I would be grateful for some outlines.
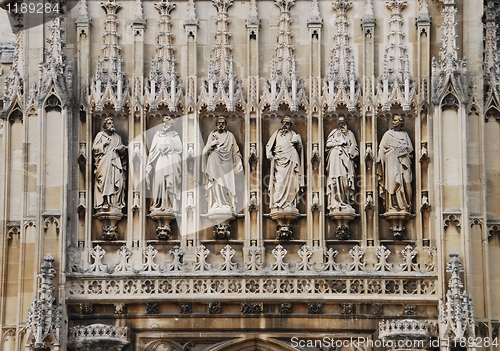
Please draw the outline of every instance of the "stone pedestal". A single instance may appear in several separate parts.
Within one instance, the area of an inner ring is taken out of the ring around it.
[[[149,216],[157,223],[156,230],[156,235],[159,240],[169,240],[172,236],[172,230],[170,224],[171,221],[175,219],[175,212],[173,210],[162,212],[158,211],[152,212]]]
[[[404,225],[411,216],[412,215],[408,212],[403,211],[399,212],[394,211],[394,212],[390,211],[383,214],[383,216],[390,224],[390,229],[395,239],[404,239],[404,232],[405,228]]]
[[[221,207],[219,208],[213,208],[208,211],[207,216],[209,218],[214,222],[214,238],[217,240],[229,240],[231,232],[231,227],[229,223],[235,218],[235,214],[232,208],[228,207]]]
[[[350,238],[350,232],[348,224],[357,216],[354,209],[350,206],[345,208],[339,208],[331,209],[329,213],[329,217],[336,221],[337,225],[336,234],[336,238],[340,240],[345,240]]]
[[[104,240],[111,241],[118,240],[118,236],[117,227],[116,223],[124,216],[121,212],[114,212],[98,212],[95,217],[100,220],[103,224],[103,230],[102,235]]]
[[[285,209],[272,209],[270,215],[271,218],[278,223],[277,228],[277,240],[289,240],[293,238],[292,222],[299,218],[300,214],[297,208],[293,207],[289,207]]]

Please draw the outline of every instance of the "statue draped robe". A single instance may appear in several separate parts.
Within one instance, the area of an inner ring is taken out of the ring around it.
[[[351,207],[350,203],[355,189],[355,165],[353,160],[359,153],[356,140],[354,135],[349,129],[345,134],[339,129],[334,129],[329,135],[327,139],[327,151],[328,155],[327,164],[327,188],[326,192],[328,200],[328,209],[338,209]],[[328,144],[333,144],[333,146],[328,147]]]
[[[177,132],[173,131],[159,131],[154,134],[146,167],[151,166],[151,171],[146,173],[146,183],[147,187],[150,191],[150,196],[152,200],[150,210],[152,212],[178,211],[181,198],[181,190],[180,186],[181,180],[181,162],[182,142]]]
[[[207,193],[206,195],[209,209],[226,208],[232,212],[235,210],[235,206],[237,202],[236,193],[236,175],[243,171],[242,157],[234,136],[231,132],[227,131],[220,133],[214,130],[209,136],[205,147],[203,151],[204,156],[203,169]],[[214,149],[209,146],[214,140],[218,140],[219,143]]]
[[[379,146],[377,174],[379,179],[379,193],[385,205],[387,211],[402,211],[409,212],[411,208],[412,196],[412,188],[411,184],[412,180],[411,162],[410,155],[413,151],[413,147],[409,135],[404,131],[397,131],[391,128],[383,136]]]
[[[269,186],[269,190],[271,202],[270,206],[271,210],[276,209],[285,209],[288,207],[295,208],[295,200],[301,186],[303,186],[304,177],[302,157],[302,144],[300,135],[290,130],[282,135],[282,128],[274,132],[266,146],[266,155],[272,154],[271,165],[271,177]],[[296,144],[291,141],[298,141]]]
[[[100,131],[97,135],[93,143],[93,150],[95,162],[95,182],[94,201],[95,209],[107,211],[118,211],[125,206],[125,169],[118,151],[123,145],[121,138],[117,133],[108,134],[106,131]]]

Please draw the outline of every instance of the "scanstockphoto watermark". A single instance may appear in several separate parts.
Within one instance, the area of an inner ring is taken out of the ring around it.
[[[458,338],[454,339],[448,338],[429,338],[422,340],[408,339],[394,340],[374,339],[367,337],[338,338],[326,336],[322,338],[306,338],[292,337],[290,341],[292,347],[299,349],[304,347],[311,348],[327,349],[334,348],[339,348],[343,347],[357,349],[371,349],[375,348],[394,349],[410,349],[414,350],[430,348],[447,347],[460,348],[498,347],[498,338],[482,337]]]
[[[366,349],[375,347],[389,349],[395,348],[418,349],[422,349],[431,342],[436,340],[431,339],[427,340],[393,340],[373,339],[365,337],[338,338],[325,336],[325,337],[318,339],[306,338],[292,337],[290,341],[292,347],[299,349],[305,347],[323,349],[346,347],[345,348],[357,349],[361,348]]]

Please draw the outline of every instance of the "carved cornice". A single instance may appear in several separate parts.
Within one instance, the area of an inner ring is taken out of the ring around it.
[[[333,55],[330,59],[327,76],[324,78],[323,93],[323,105],[329,112],[334,111],[341,105],[345,105],[350,112],[356,112],[361,95],[360,80],[355,71],[354,57],[351,52],[351,46],[349,43],[350,35],[347,30],[349,23],[346,14],[349,9],[352,8],[352,1],[344,0],[337,0],[333,2],[333,9],[337,11],[338,15],[335,22],[336,24],[337,32],[334,36],[335,42],[334,48],[332,49]]]
[[[176,69],[175,49],[173,43],[172,23],[170,14],[175,9],[176,5],[167,0],[163,0],[154,4],[159,13],[157,44],[155,52],[156,57],[152,58],[151,63],[150,74],[147,81],[146,94],[146,108],[150,111],[155,111],[160,108],[168,107],[169,111],[174,112],[178,111],[179,104],[182,104],[183,94],[182,80],[178,76]]]
[[[279,29],[277,38],[276,55],[272,57],[270,78],[266,80],[263,94],[261,98],[261,109],[268,107],[270,111],[277,111],[280,105],[284,104],[292,111],[298,111],[299,106],[308,107],[307,98],[305,92],[305,83],[304,79],[298,77],[296,66],[296,59],[294,53],[294,47],[292,44],[292,40],[290,8],[295,4],[295,0],[275,0],[275,5],[280,8]]]
[[[444,4],[442,11],[443,21],[442,25],[443,33],[441,37],[442,41],[440,52],[440,56],[439,63],[433,56],[432,63],[432,101],[435,105],[439,105],[444,97],[447,93],[450,87],[454,95],[464,104],[468,102],[466,78],[466,59],[459,60],[458,55],[458,48],[456,42],[457,35],[456,30],[457,23],[455,17],[457,11],[454,0],[441,0]]]
[[[407,6],[407,0],[393,0],[386,1],[386,5],[392,12],[389,22],[390,26],[390,30],[387,36],[390,44],[386,46],[384,60],[383,73],[378,79],[377,90],[379,98],[378,102],[383,111],[389,111],[394,104],[401,105],[404,111],[409,111],[414,103],[416,89],[414,79],[410,72],[408,55],[406,45],[404,41],[405,34],[403,31],[403,25],[404,21],[401,15],[402,10]]]

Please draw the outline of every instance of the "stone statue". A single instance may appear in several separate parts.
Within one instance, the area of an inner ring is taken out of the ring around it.
[[[146,166],[146,186],[150,191],[151,203],[150,210],[152,213],[157,212],[178,212],[181,196],[181,162],[182,142],[177,132],[170,129],[173,123],[171,116],[164,116],[162,129],[154,134]]]
[[[207,198],[209,209],[208,213],[234,213],[235,207],[237,201],[236,194],[236,190],[237,184],[236,175],[243,171],[242,157],[234,135],[226,129],[226,119],[223,117],[218,117],[216,123],[217,129],[211,132],[208,137],[206,145],[203,150],[204,161],[202,164],[206,182]]]
[[[348,129],[344,118],[340,117],[337,123],[337,128],[333,129],[328,136],[326,144],[327,155],[327,188],[326,192],[328,200],[328,207],[330,211],[337,211],[346,210],[355,212],[351,205],[355,188],[355,165],[354,160],[359,154],[357,143],[354,134]]]
[[[304,179],[302,149],[302,144],[300,135],[291,130],[292,123],[290,117],[284,117],[282,121],[282,126],[276,131],[272,135],[266,146],[266,156],[271,162],[271,177],[269,187],[271,212],[283,210],[287,210],[296,211],[296,197],[303,184]]]
[[[103,122],[103,131],[99,132],[95,138],[92,147],[95,163],[95,180],[94,203],[95,209],[99,212],[117,212],[121,213],[121,209],[125,206],[125,187],[126,183],[125,162],[124,163],[127,148],[122,142],[121,138],[115,131],[114,123],[112,117],[106,117]]]
[[[383,201],[387,212],[409,212],[411,208],[412,196],[412,187],[411,154],[413,151],[412,143],[408,134],[402,130],[404,123],[403,117],[399,115],[393,115],[393,128],[389,130],[384,134],[380,143],[377,162],[377,173],[379,180],[379,194]]]

